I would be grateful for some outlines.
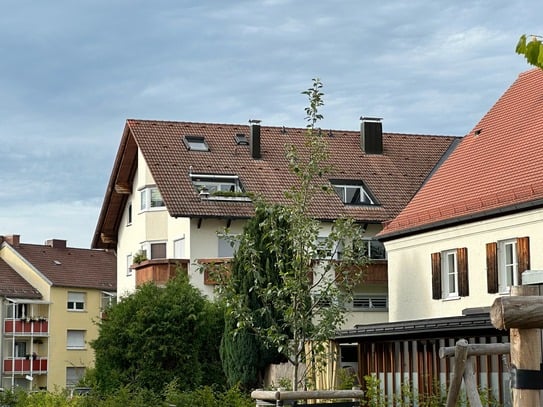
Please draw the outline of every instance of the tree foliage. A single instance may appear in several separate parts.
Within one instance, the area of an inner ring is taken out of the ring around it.
[[[99,337],[91,344],[96,354],[95,378],[98,388],[102,391],[114,390],[126,386],[151,390],[159,394],[167,383],[175,379],[181,389],[193,389],[201,385],[225,382],[221,370],[218,350],[223,328],[223,314],[218,306],[208,301],[200,292],[189,283],[187,276],[181,275],[160,288],[152,284],[146,284],[107,311],[107,319],[102,320],[99,325]]]
[[[312,87],[303,92],[308,98],[309,104],[306,110],[307,127],[302,148],[289,146],[286,153],[290,171],[297,177],[299,184],[285,192],[289,202],[281,207],[261,201],[256,205],[257,214],[267,214],[258,223],[257,234],[242,234],[243,250],[235,254],[236,267],[242,267],[245,277],[243,287],[236,278],[228,280],[222,288],[222,293],[226,306],[226,319],[236,322],[236,328],[231,332],[233,337],[241,332],[251,332],[261,338],[268,347],[278,349],[293,365],[292,389],[297,390],[301,384],[307,384],[299,367],[304,363],[314,370],[324,360],[325,347],[320,345],[330,339],[344,320],[346,303],[350,301],[353,287],[361,277],[361,273],[352,273],[353,267],[363,266],[367,260],[362,250],[362,229],[351,219],[339,219],[333,223],[327,238],[320,239],[322,224],[311,216],[311,206],[317,193],[331,190],[327,176],[329,172],[327,144],[316,124],[323,117],[318,109],[323,105],[322,82],[314,78]],[[314,346],[309,358],[305,346],[310,341]],[[330,259],[341,250],[341,262],[336,262]]]
[[[531,35],[529,41],[526,35],[522,35],[519,40],[516,47],[516,52],[519,54],[524,56],[529,64],[543,69],[543,44],[541,40],[542,38],[541,36]]]
[[[284,266],[284,259],[291,257],[288,236],[289,223],[280,206],[267,206],[257,202],[254,216],[246,224],[231,266],[228,288],[228,304],[248,310],[260,310],[267,306],[252,287],[256,285],[263,287],[280,284],[279,269]],[[253,327],[239,326],[236,313],[228,313],[225,317],[225,330],[221,345],[221,358],[229,386],[239,385],[246,389],[262,387],[264,368],[269,364],[281,361],[281,356],[274,347],[255,334],[254,327],[261,329],[267,327],[280,317],[273,308],[268,308],[265,313],[255,314],[251,319]]]

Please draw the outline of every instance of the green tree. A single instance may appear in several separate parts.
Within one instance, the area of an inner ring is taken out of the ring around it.
[[[106,318],[99,323],[99,337],[91,344],[96,354],[96,366],[94,372],[94,378],[99,389],[106,392],[126,386],[151,390],[159,394],[167,383],[175,379],[181,390],[196,388],[201,385],[225,382],[220,363],[218,351],[224,323],[221,309],[216,305],[208,301],[201,293],[188,282],[188,278],[180,273],[180,276],[168,282],[165,287],[161,288],[148,283],[109,309]]]
[[[255,284],[259,286],[278,285],[280,281],[278,271],[283,259],[291,256],[287,233],[289,226],[287,218],[283,216],[282,207],[278,206],[267,205],[257,202],[254,217],[250,219],[244,228],[235,257],[232,262],[228,288],[230,292],[228,296],[229,303],[236,301],[236,306],[252,310],[262,309],[266,305],[252,288]],[[271,363],[276,363],[284,360],[278,352],[254,333],[252,328],[238,327],[238,321],[231,312],[225,316],[225,330],[221,345],[221,358],[229,386],[239,385],[246,389],[261,387],[263,383],[263,375],[265,367]],[[253,315],[252,324],[261,328],[269,326],[273,321],[269,316],[275,312],[271,308],[268,313]],[[280,316],[276,315],[274,319],[279,320]],[[275,244],[274,251],[269,249]]]
[[[329,181],[326,177],[329,172],[327,144],[316,124],[322,117],[318,109],[323,105],[322,82],[314,78],[312,87],[302,93],[308,97],[309,105],[306,109],[307,130],[304,137],[304,144],[300,149],[290,145],[286,154],[290,171],[298,178],[298,183],[286,192],[288,203],[278,208],[264,201],[257,204],[257,211],[277,211],[277,217],[267,217],[259,223],[258,234],[241,237],[247,246],[248,255],[243,251],[243,267],[246,277],[243,290],[237,279],[229,279],[221,289],[226,306],[226,319],[236,322],[236,328],[232,334],[251,331],[265,342],[269,348],[277,348],[293,365],[292,389],[297,390],[306,378],[301,374],[300,367],[304,363],[313,371],[319,368],[326,359],[324,343],[332,337],[345,318],[345,305],[352,296],[352,289],[361,277],[361,273],[351,273],[353,267],[362,267],[367,261],[362,250],[362,229],[351,219],[338,219],[331,226],[331,232],[325,240],[319,240],[322,224],[311,216],[311,208],[318,193],[331,190]],[[341,250],[341,263],[329,260]],[[308,355],[305,348],[308,342],[313,343],[313,351]],[[255,242],[266,242],[263,247]]]
[[[541,40],[542,38],[541,36],[531,35],[529,42],[526,35],[522,35],[519,40],[516,47],[516,52],[519,54],[524,56],[529,64],[543,69],[543,44]]]

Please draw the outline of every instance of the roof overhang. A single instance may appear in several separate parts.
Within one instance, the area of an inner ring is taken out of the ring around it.
[[[16,304],[20,303],[29,304],[44,304],[46,305],[51,304],[53,303],[49,301],[39,300],[28,299],[18,298],[10,298],[6,297],[5,300]]]
[[[409,227],[404,229],[388,233],[378,234],[377,237],[379,240],[384,242],[411,236],[422,233],[429,232],[472,222],[485,220],[498,217],[543,207],[543,198],[535,200],[487,210],[435,222],[413,227]]]

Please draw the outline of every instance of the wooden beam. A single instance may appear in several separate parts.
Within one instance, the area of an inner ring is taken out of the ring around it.
[[[467,358],[468,346],[468,342],[464,339],[460,339],[456,344],[455,351],[454,370],[447,397],[446,407],[455,407],[457,402],[465,369]]]
[[[468,344],[467,356],[472,356],[497,355],[504,354],[510,354],[510,343],[496,343],[494,344]],[[439,350],[439,357],[442,359],[449,356],[454,356],[456,347],[441,347]]]
[[[532,296],[516,296],[500,297],[495,300],[490,311],[490,318],[492,323],[495,328],[502,330],[513,328],[526,329],[543,328],[543,296],[530,295]],[[528,288],[529,286],[521,286]],[[530,288],[538,288],[532,286]]]
[[[132,190],[131,186],[129,183],[125,183],[117,182],[114,187],[116,192],[120,194],[131,194]]]
[[[100,238],[101,236],[101,241],[106,244],[117,244],[117,237],[114,235],[107,234],[105,233],[101,233]]]

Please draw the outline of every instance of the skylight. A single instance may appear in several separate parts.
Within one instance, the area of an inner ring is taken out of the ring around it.
[[[203,136],[188,135],[184,135],[183,141],[187,149],[193,151],[209,151],[209,148]]]
[[[236,133],[234,137],[237,145],[249,145],[249,141],[245,133]]]

